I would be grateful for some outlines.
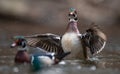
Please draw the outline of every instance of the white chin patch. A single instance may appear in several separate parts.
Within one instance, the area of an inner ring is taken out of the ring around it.
[[[70,23],[72,21],[76,22],[76,20],[74,19],[70,19]]]
[[[22,48],[24,47],[18,47],[18,50],[29,50],[27,46],[26,47]]]

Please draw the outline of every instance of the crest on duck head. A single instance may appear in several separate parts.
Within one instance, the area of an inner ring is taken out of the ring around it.
[[[12,38],[17,39],[25,39],[25,37],[23,36],[15,36]]]
[[[76,11],[75,8],[70,8],[70,12],[72,12]]]
[[[24,36],[15,36],[12,38],[16,41],[14,42],[24,42],[22,41],[26,42],[26,40]]]

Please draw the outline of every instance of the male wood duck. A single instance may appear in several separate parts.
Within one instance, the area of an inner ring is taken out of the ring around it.
[[[90,28],[86,30],[87,31],[83,34],[80,33],[77,27],[78,23],[77,25],[78,17],[77,19],[77,14],[76,10],[72,8],[70,11],[69,16],[69,22],[67,27],[66,30],[65,34],[62,36],[57,35],[49,33],[44,34],[40,34],[29,36],[23,36],[26,38],[27,42],[28,45],[30,46],[43,48],[45,50],[51,52],[55,52],[56,54],[60,54],[64,52],[69,52],[70,50],[71,54],[64,58],[71,59],[86,59],[84,60],[88,59],[88,57],[87,50],[89,49],[92,55],[96,54],[103,50],[104,46],[105,48],[106,41],[107,39],[105,34],[96,26]]]
[[[66,56],[70,54],[70,52],[62,53],[61,55],[57,55],[54,53],[47,52],[41,49],[41,53],[37,53],[35,54],[29,55],[27,51],[28,49],[26,43],[26,39],[25,41],[24,37],[20,36],[18,36],[15,38],[15,42],[11,45],[12,49],[14,47],[18,47],[18,49],[17,53],[15,57],[15,63],[31,63],[34,68],[37,69],[41,68],[45,66],[49,66],[52,65],[57,64]]]

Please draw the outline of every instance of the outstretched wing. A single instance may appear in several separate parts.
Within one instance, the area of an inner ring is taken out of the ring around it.
[[[90,50],[91,54],[93,54],[93,55],[98,53],[103,50],[104,46],[105,48],[106,40],[107,40],[106,36],[99,28],[95,27],[91,28],[85,31],[87,32],[84,34],[83,33],[82,39],[84,43]]]
[[[56,52],[54,53],[59,54],[63,53],[63,49],[62,49],[60,40],[61,40],[60,36],[54,34],[48,33],[44,34],[40,34],[29,36],[25,36],[26,41],[27,39],[27,44],[30,46],[35,47],[39,47],[49,52]]]

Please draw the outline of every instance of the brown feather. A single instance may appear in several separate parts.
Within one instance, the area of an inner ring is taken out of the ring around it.
[[[27,40],[27,44],[30,46],[35,47],[39,47],[49,52],[54,52],[58,54],[63,53],[63,49],[62,49],[60,40],[60,36],[54,34],[48,33],[44,34],[40,34],[29,36],[25,36],[26,40]]]
[[[87,47],[90,49],[91,53],[91,54],[95,54],[100,52],[104,47],[107,39],[105,34],[98,28],[97,27],[93,27],[91,28],[85,31],[87,32],[85,34],[82,38],[84,41]]]

